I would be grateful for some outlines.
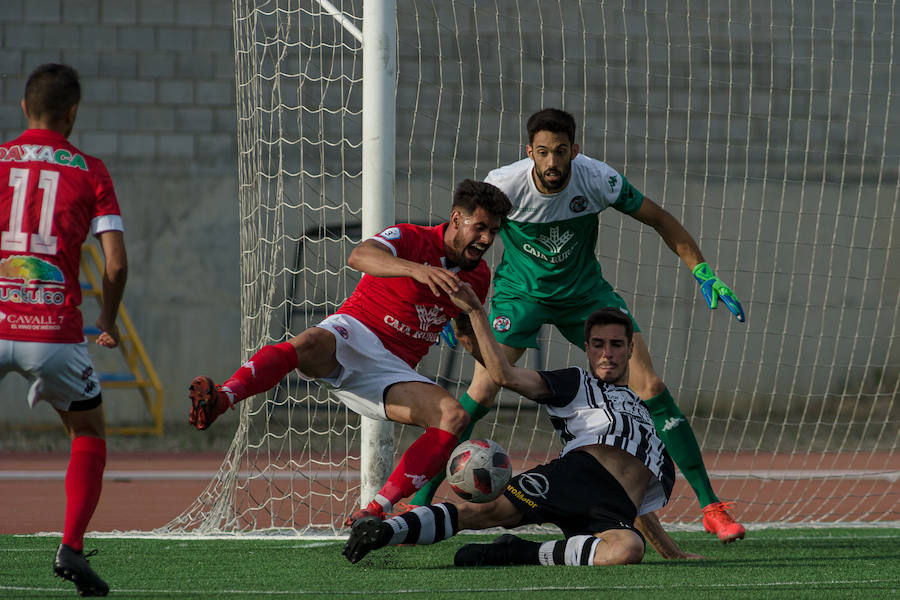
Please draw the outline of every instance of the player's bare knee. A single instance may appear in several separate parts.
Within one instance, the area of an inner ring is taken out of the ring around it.
[[[470,420],[469,416],[457,400],[449,396],[441,400],[440,406],[441,412],[441,428],[456,435],[460,434],[466,427]]]
[[[597,566],[612,565],[637,564],[641,562],[645,553],[645,546],[641,537],[633,531],[624,529],[607,530],[599,535],[600,541],[595,548],[593,560],[593,564]]]
[[[311,327],[300,334],[290,339],[289,342],[294,348],[298,358],[297,369],[307,377],[318,378],[330,376],[338,364],[335,355],[335,343],[333,335],[327,331],[318,327]]]

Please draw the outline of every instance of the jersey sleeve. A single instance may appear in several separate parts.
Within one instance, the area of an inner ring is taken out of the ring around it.
[[[111,177],[102,161],[94,160],[90,166],[93,177],[93,189],[95,197],[94,212],[91,219],[91,233],[95,236],[106,231],[114,230],[123,231],[123,225],[121,214]]]
[[[401,224],[388,227],[370,238],[381,243],[390,249],[395,257],[407,258],[411,240],[415,234]]]
[[[550,390],[550,395],[545,398],[534,401],[540,404],[546,404],[559,407],[569,404],[576,396],[580,388],[582,377],[582,370],[577,367],[570,367],[570,368],[548,371],[538,371],[538,373],[547,385]]]
[[[621,179],[621,188],[618,197],[612,205],[615,209],[626,214],[632,214],[640,208],[644,198],[643,194],[628,182],[626,178],[620,175]]]

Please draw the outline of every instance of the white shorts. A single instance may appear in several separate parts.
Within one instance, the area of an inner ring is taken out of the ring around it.
[[[349,408],[360,415],[379,420],[388,420],[385,413],[384,396],[387,389],[392,385],[405,382],[420,382],[436,385],[433,381],[419,374],[404,361],[386,349],[376,335],[357,319],[345,314],[333,314],[316,326],[332,333],[336,340],[336,358],[340,366],[335,375],[317,379],[334,387],[334,395]]]
[[[72,403],[96,398],[101,393],[100,383],[94,371],[92,362],[87,349],[87,342],[75,343],[53,343],[0,340],[0,379],[11,372],[18,372],[31,383],[27,398],[29,406],[33,407],[40,400],[46,401],[58,410],[69,411]]]

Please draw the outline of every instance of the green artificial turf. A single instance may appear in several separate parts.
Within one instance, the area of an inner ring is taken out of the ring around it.
[[[341,554],[343,541],[281,537],[234,539],[172,539],[88,538],[86,548],[100,550],[90,563],[111,586],[110,598],[225,598],[389,598],[434,600],[481,598],[501,599],[660,598],[672,599],[773,598],[805,599],[856,598],[864,599],[900,598],[900,530],[893,528],[871,529],[827,529],[750,530],[746,539],[723,547],[711,536],[698,532],[676,532],[671,534],[685,550],[707,556],[709,560],[663,561],[649,548],[643,564],[617,567],[527,567],[453,568],[452,555],[464,542],[490,542],[490,536],[461,535],[437,545],[392,547],[373,552],[353,566]],[[0,535],[0,598],[55,598],[76,597],[74,585],[53,577],[50,565],[58,539],[50,537]],[[531,539],[548,539],[552,537],[522,534]]]

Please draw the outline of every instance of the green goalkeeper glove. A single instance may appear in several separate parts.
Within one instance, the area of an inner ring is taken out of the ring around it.
[[[439,345],[442,338],[449,348],[454,349],[457,347],[457,341],[454,330],[452,325],[452,321],[448,320],[444,326],[437,341],[436,340],[435,345]]]
[[[698,282],[703,296],[707,303],[710,309],[716,309],[720,298],[731,313],[741,322],[745,322],[745,316],[741,305],[738,299],[735,295],[714,273],[706,262],[697,265],[693,270],[693,275]]]

